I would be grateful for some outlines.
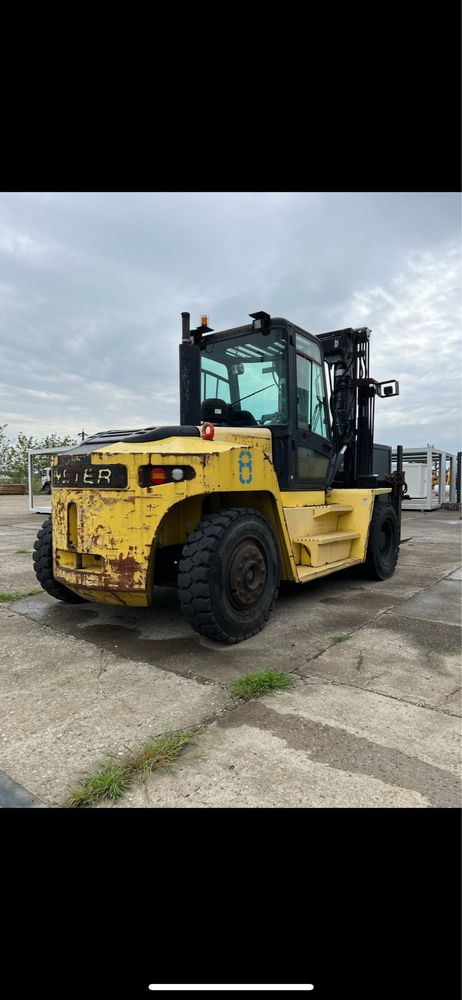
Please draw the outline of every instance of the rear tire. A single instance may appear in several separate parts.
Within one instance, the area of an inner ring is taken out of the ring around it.
[[[258,633],[267,622],[277,596],[279,581],[279,562],[277,542],[272,528],[260,513],[252,509],[228,509],[206,516],[191,535],[183,549],[179,565],[178,592],[182,613],[194,629],[206,637],[229,644],[237,643]]]
[[[366,559],[362,569],[362,575],[370,579],[385,580],[393,575],[398,560],[400,539],[400,531],[398,518],[396,512],[387,495],[376,497],[370,528]]]
[[[76,604],[85,602],[84,598],[70,590],[54,579],[53,574],[52,549],[52,534],[51,517],[43,522],[42,527],[39,531],[34,546],[33,559],[35,574],[42,588],[54,598],[66,603]]]

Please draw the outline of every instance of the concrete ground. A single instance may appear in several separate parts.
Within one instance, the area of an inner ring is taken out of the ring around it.
[[[284,586],[270,621],[263,632],[238,646],[220,646],[196,635],[182,618],[174,591],[161,590],[152,609],[125,609],[87,604],[67,607],[43,593],[0,604],[1,637],[0,806],[61,805],[83,772],[96,769],[106,751],[120,753],[157,733],[203,723],[206,731],[178,762],[174,773],[160,769],[124,797],[123,807],[333,807],[460,807],[460,661],[461,521],[458,513],[445,511],[403,513],[403,540],[397,571],[388,582],[371,582],[343,573],[304,586]],[[27,497],[0,497],[0,592],[23,592],[39,587],[31,563],[32,545],[44,515],[29,514]],[[276,668],[294,675],[294,690],[244,704],[231,697],[230,684],[247,671]]]

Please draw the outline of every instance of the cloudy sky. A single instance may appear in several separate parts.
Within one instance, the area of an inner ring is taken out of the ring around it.
[[[460,451],[461,325],[460,195],[447,193],[36,193],[0,194],[0,424],[7,423],[11,439],[20,431],[39,437],[51,432],[72,434],[177,422],[179,418],[178,385],[178,344],[181,334],[181,310],[190,310],[193,326],[204,312],[215,331],[247,321],[249,313],[260,309],[289,318],[314,334],[351,325],[371,327],[371,373],[376,379],[398,378],[400,397],[376,402],[376,442],[417,446],[428,444]]]

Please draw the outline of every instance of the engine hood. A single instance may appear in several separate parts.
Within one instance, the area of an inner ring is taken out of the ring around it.
[[[199,426],[166,426],[132,431],[113,431],[101,432],[88,438],[80,445],[65,450],[57,456],[57,465],[64,465],[74,460],[78,462],[95,455],[135,455],[155,453],[157,455],[200,455],[227,451],[238,446],[257,446],[271,455],[272,436],[269,428],[248,427],[215,427],[214,439],[202,439]]]

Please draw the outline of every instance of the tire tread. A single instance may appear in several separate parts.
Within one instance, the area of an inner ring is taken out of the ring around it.
[[[375,500],[374,509],[372,516],[369,533],[369,537],[365,562],[359,567],[361,575],[369,579],[382,580],[389,578],[393,574],[399,555],[399,524],[398,527],[398,542],[395,562],[391,573],[384,574],[379,563],[377,547],[375,543],[376,527],[380,514],[385,507],[389,507],[395,515],[395,510],[387,496],[385,497],[379,495]]]
[[[233,522],[249,516],[260,518],[268,528],[268,523],[259,512],[252,508],[229,508],[216,513],[206,515],[189,537],[184,547],[179,565],[178,582],[178,594],[182,613],[194,629],[206,637],[229,644],[237,643],[260,632],[268,620],[277,598],[278,588],[276,588],[270,607],[262,615],[262,622],[255,628],[246,632],[241,636],[234,636],[223,629],[216,619],[213,609],[208,582],[210,559],[223,535]]]

